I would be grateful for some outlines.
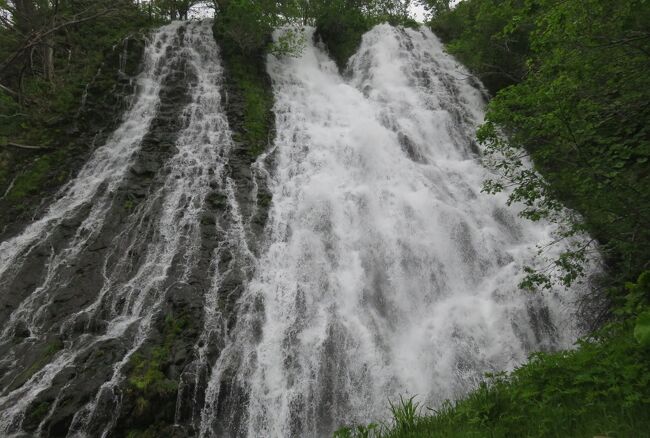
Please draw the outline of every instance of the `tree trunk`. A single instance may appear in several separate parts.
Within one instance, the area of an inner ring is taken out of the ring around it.
[[[33,0],[14,0],[15,12],[14,21],[18,30],[25,35],[27,35],[34,29],[37,12]]]
[[[53,34],[44,40],[43,66],[44,74],[44,78],[49,81],[52,82],[54,78],[54,43]],[[56,25],[56,20],[58,12],[59,0],[54,0],[53,5],[49,22],[50,28],[53,29]]]
[[[43,75],[46,80],[52,82],[54,78],[54,54],[53,41],[48,38],[45,42],[44,46],[43,55]]]

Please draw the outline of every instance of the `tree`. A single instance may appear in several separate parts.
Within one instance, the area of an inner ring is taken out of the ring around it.
[[[433,16],[439,16],[450,11],[451,9],[451,0],[421,0],[420,2],[427,12]]]

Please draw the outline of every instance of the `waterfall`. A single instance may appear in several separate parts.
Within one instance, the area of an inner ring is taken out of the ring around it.
[[[171,404],[176,434],[207,437],[317,437],[329,435],[341,425],[384,420],[388,415],[388,402],[406,394],[431,407],[463,395],[476,386],[486,372],[512,369],[534,351],[569,348],[579,334],[574,315],[579,288],[527,294],[518,289],[523,265],[535,265],[536,245],[554,240],[552,225],[519,219],[516,208],[504,208],[506,197],[481,194],[481,183],[490,175],[480,164],[474,134],[484,115],[484,94],[478,82],[446,52],[431,31],[379,25],[367,33],[343,76],[307,27],[305,49],[299,57],[267,58],[275,97],[276,135],[274,144],[252,164],[235,160],[236,148],[224,109],[224,72],[209,21],[174,22],[155,31],[147,43],[133,101],[118,128],[56,196],[49,207],[20,234],[0,243],[0,317],[5,318],[0,337],[0,435],[118,436],[141,427],[131,413],[148,409],[152,418]],[[173,358],[163,372],[174,388],[171,401],[158,394],[159,406],[137,406],[132,398],[136,365],[162,349]],[[263,236],[250,231],[256,219],[259,184],[265,184],[273,196]]]
[[[242,299],[239,326],[214,371],[208,392],[219,393],[234,387],[246,387],[244,424],[236,425],[237,414],[211,405],[204,415],[204,437],[215,433],[246,436],[326,436],[343,423],[365,423],[386,418],[389,398],[395,400],[400,394],[415,395],[428,407],[463,394],[479,382],[484,372],[508,369],[524,361],[531,351],[569,346],[577,334],[570,318],[572,294],[556,291],[530,296],[517,289],[523,263],[532,263],[536,243],[552,240],[551,227],[518,219],[515,212],[502,208],[506,199],[482,194],[479,187],[488,174],[478,162],[472,137],[483,116],[482,91],[469,83],[470,75],[451,58],[431,32],[380,25],[365,35],[359,51],[350,61],[350,77],[342,77],[323,49],[313,42],[313,30],[308,31],[306,48],[300,58],[269,59],[268,69],[273,80],[277,131],[267,252],[260,257],[255,275]]]

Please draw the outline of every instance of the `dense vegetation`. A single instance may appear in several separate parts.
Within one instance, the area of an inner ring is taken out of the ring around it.
[[[642,0],[609,1],[511,0],[464,0],[452,9],[449,1],[432,0],[427,3],[434,15],[430,25],[445,41],[449,49],[479,77],[494,96],[489,105],[486,122],[479,131],[479,139],[485,149],[485,162],[499,175],[484,185],[488,193],[511,189],[510,201],[524,203],[523,216],[533,220],[547,219],[558,223],[563,230],[558,239],[568,239],[585,231],[595,238],[606,269],[589,301],[607,297],[609,302],[586,321],[601,328],[579,343],[575,351],[535,355],[514,373],[487,377],[485,383],[465,399],[445,405],[433,413],[424,411],[413,398],[393,405],[394,422],[387,425],[341,429],[339,436],[431,437],[470,436],[598,436],[625,437],[650,436],[650,224],[650,77],[647,73],[650,66],[650,3]],[[559,282],[568,285],[580,278],[587,260],[596,252],[594,245],[572,247],[542,271],[530,271],[522,286],[534,290]],[[524,164],[530,157],[536,163],[533,170]]]

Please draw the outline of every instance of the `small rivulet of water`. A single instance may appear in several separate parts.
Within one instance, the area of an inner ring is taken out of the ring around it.
[[[341,425],[386,420],[389,400],[411,395],[430,408],[475,388],[485,372],[512,369],[534,351],[569,347],[579,333],[573,317],[578,289],[524,295],[518,288],[523,264],[535,265],[536,245],[554,239],[552,225],[526,222],[504,206],[506,196],[488,196],[479,191],[488,174],[480,164],[473,136],[484,115],[483,93],[471,76],[448,55],[432,32],[381,25],[367,33],[343,76],[308,28],[304,52],[298,58],[267,58],[275,96],[276,136],[274,144],[255,163],[241,159],[243,146],[233,140],[224,109],[223,70],[209,21],[175,22],[156,31],[147,43],[136,93],[118,128],[59,193],[46,210],[20,234],[0,244],[0,396],[0,436],[108,437],[150,427],[163,409],[168,432],[181,436],[224,437],[326,437]],[[164,376],[173,385],[170,420],[169,400],[156,393],[149,407],[135,404],[131,380],[136,364],[153,351],[166,352]],[[267,183],[272,199],[264,236],[258,236],[258,191]]]

